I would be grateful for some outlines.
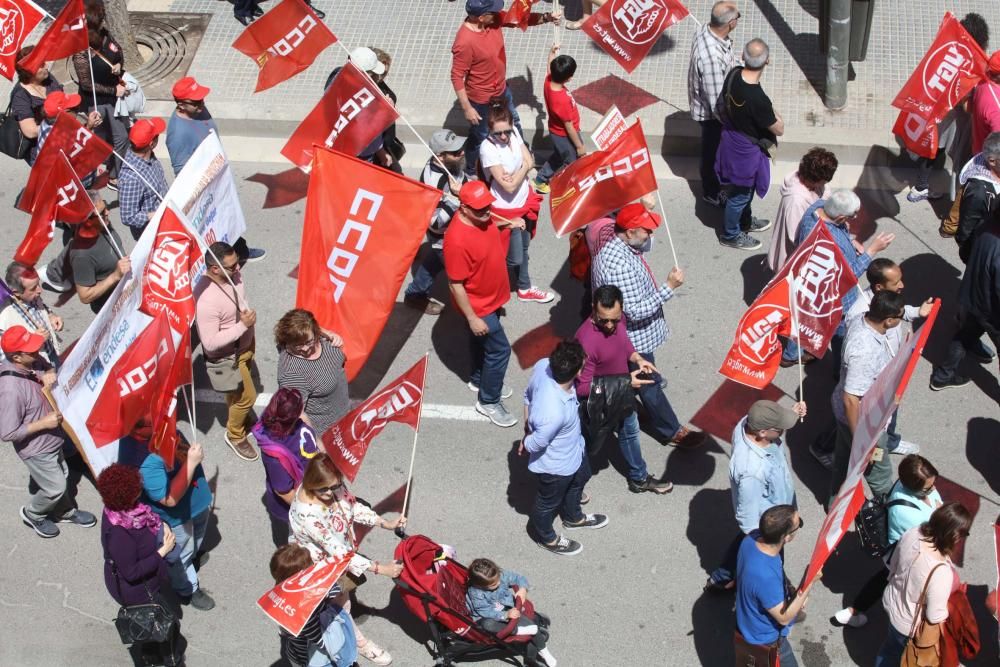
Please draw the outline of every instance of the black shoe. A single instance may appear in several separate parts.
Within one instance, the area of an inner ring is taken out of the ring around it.
[[[719,238],[719,243],[724,246],[744,250],[751,251],[759,249],[762,245],[760,241],[751,237],[745,232],[741,232],[736,237],[729,239],[722,237]]]
[[[573,523],[563,520],[563,526],[567,529],[580,529],[584,528],[595,529],[599,529],[605,527],[609,521],[607,516],[602,514],[588,514],[579,522]]]
[[[735,581],[733,580],[723,583],[716,582],[709,576],[703,588],[703,592],[714,594],[722,594],[735,592]]]
[[[326,13],[316,7],[310,2],[306,2],[312,10],[315,15],[321,20],[326,17]]]
[[[943,382],[936,382],[933,378],[930,380],[929,387],[932,391],[940,391],[951,388],[955,388],[965,386],[971,382],[971,378],[955,374],[951,379]]]
[[[203,589],[198,589],[188,598],[182,601],[186,604],[190,604],[192,607],[201,611],[207,611],[213,609],[215,606],[215,600]]]
[[[762,232],[768,230],[772,226],[772,222],[767,219],[760,219],[753,217],[751,223],[744,231],[753,232]]]
[[[638,482],[630,479],[628,481],[628,488],[630,492],[635,493],[652,492],[658,494],[666,494],[671,492],[673,488],[672,482],[666,481],[661,481],[656,479],[651,475],[647,475],[646,479]]]
[[[244,26],[249,26],[253,20],[253,16],[246,16],[234,15],[235,20],[242,24]]]
[[[261,17],[264,13],[264,11],[259,5],[255,5],[253,9],[252,15],[254,19]]]
[[[543,542],[535,542],[539,547],[558,555],[576,555],[582,551],[582,546],[580,543],[561,536],[559,536],[555,542],[551,544],[547,544]]]

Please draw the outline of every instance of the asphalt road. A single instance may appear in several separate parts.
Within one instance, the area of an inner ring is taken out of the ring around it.
[[[456,547],[460,561],[486,556],[529,577],[537,606],[553,618],[551,649],[563,666],[732,664],[733,599],[701,596],[705,576],[717,563],[735,528],[728,490],[729,433],[754,396],[725,387],[717,371],[744,308],[763,284],[762,252],[746,253],[718,246],[713,232],[721,213],[696,202],[699,186],[673,179],[660,184],[686,283],[665,309],[674,334],[658,352],[658,366],[669,380],[668,395],[679,415],[714,434],[708,445],[696,453],[668,450],[644,435],[642,446],[651,471],[675,481],[675,491],[665,497],[629,494],[616,455],[595,461],[589,509],[610,515],[608,528],[578,535],[586,549],[576,558],[560,558],[537,549],[524,532],[534,484],[516,450],[520,428],[501,430],[469,413],[475,397],[466,389],[466,324],[451,311],[432,319],[398,305],[367,368],[352,385],[352,395],[360,399],[431,350],[426,400],[436,408],[422,420],[409,529]],[[908,204],[896,175],[865,174],[863,239],[877,229],[897,233],[887,256],[902,262],[909,304],[940,295],[946,305],[902,406],[900,424],[904,438],[921,443],[924,452],[978,511],[961,570],[976,604],[997,578],[991,526],[997,513],[1000,482],[997,366],[972,368],[975,385],[939,394],[928,391],[930,361],[939,357],[949,336],[961,267],[953,241],[938,238],[936,218],[928,203]],[[26,497],[27,474],[10,447],[0,451],[0,530],[5,535],[0,583],[0,665],[130,665],[111,622],[118,608],[104,589],[98,532],[67,526],[56,540],[41,540],[20,522],[16,512]],[[206,468],[218,494],[201,579],[218,603],[211,613],[185,609],[182,624],[189,665],[272,665],[278,658],[277,628],[255,606],[255,599],[272,585],[266,568],[273,546],[261,495],[265,485],[262,464],[239,461],[222,442],[222,405],[200,403],[197,423],[206,451]],[[267,259],[244,270],[250,301],[258,312],[258,360],[265,391],[275,390],[275,353],[269,328],[293,303],[304,198],[303,180],[279,175],[284,165],[236,163],[250,242],[268,249]],[[808,605],[808,618],[790,636],[801,663],[810,667],[871,663],[887,628],[884,614],[876,607],[865,629],[833,628],[829,619],[880,565],[861,554],[850,534],[829,564]],[[560,295],[552,305],[509,303],[505,327],[516,348],[506,380],[517,392],[509,404],[520,415],[517,397],[528,382],[526,370],[558,336],[571,335],[579,322],[580,286],[567,275],[566,241],[553,238],[546,219],[531,249],[533,277]],[[808,454],[807,445],[829,420],[830,366],[824,361],[807,369],[805,387],[810,417],[788,435],[805,529],[786,550],[788,575],[794,580],[802,574],[823,516],[819,501],[825,494],[828,476]],[[376,577],[358,595],[373,610],[359,619],[366,634],[393,652],[397,666],[424,666],[434,662],[422,645],[429,633],[402,606],[387,579]],[[353,491],[376,503],[404,484],[413,432],[391,424],[373,445]],[[11,202],[27,173],[23,165],[0,160],[0,201]],[[11,209],[0,235],[1,256],[10,256],[22,236],[28,217]],[[90,312],[73,299],[61,308],[70,341],[88,324]],[[385,560],[398,540],[389,532],[377,531],[363,544],[366,554]],[[996,665],[996,623],[981,619],[983,651],[976,665]],[[768,395],[790,403],[798,385],[795,368],[782,370]],[[659,233],[649,263],[662,280],[669,269],[670,252]],[[79,482],[79,506],[97,512],[101,504],[90,480]],[[778,203],[776,187],[755,213],[772,216]],[[281,207],[264,209],[268,183]]]

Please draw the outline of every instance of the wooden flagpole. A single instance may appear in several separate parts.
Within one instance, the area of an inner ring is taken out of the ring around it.
[[[415,460],[425,395],[426,384],[427,366],[429,359],[429,350],[425,354],[424,371],[421,388],[421,401],[414,433],[412,448],[402,508],[399,516],[406,517],[407,510]],[[395,531],[397,536],[404,537],[405,533],[401,527],[397,527]]]

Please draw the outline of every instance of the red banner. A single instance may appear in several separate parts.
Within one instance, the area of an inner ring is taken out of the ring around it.
[[[332,150],[318,149],[315,154],[309,186],[301,245],[296,307],[311,310],[323,328],[337,332],[343,337],[347,378],[353,380],[371,352],[395,304],[401,285],[424,238],[426,225],[440,198],[440,190]]]
[[[63,8],[29,55],[18,64],[29,72],[35,72],[47,62],[66,58],[78,52],[87,50],[89,46],[86,19],[82,0],[70,0]]]
[[[939,135],[937,123],[929,121],[913,111],[900,111],[892,132],[903,140],[906,149],[917,155],[931,159],[935,158],[938,151]]]
[[[180,333],[189,329],[194,320],[195,308],[192,290],[192,278],[200,268],[203,254],[195,237],[181,218],[182,214],[169,204],[161,209],[156,235],[142,277],[142,299],[139,310],[154,317],[161,312],[165,313],[171,326]]]
[[[87,129],[70,113],[62,112],[58,117],[47,138],[37,156],[30,172],[28,181],[17,204],[17,208],[28,213],[33,211],[39,190],[58,160],[60,152],[64,153],[74,171],[85,176],[97,168],[112,152],[112,147]]]
[[[684,19],[690,13],[679,0],[609,0],[585,22],[582,29],[629,73],[633,72],[666,28]]]
[[[551,218],[557,237],[565,235],[657,189],[656,179],[641,124],[637,121],[606,151],[596,151],[578,159],[556,174],[551,181],[550,208]]]
[[[260,69],[255,92],[265,90],[293,77],[310,66],[322,51],[337,41],[336,37],[325,24],[316,16],[311,7],[301,0],[284,0],[248,26],[231,46],[253,59]]]
[[[73,224],[83,222],[93,213],[93,205],[83,185],[73,170],[64,154],[59,153],[39,193],[38,202],[34,208],[26,235],[14,254],[15,261],[31,266],[37,262],[54,235],[54,222],[59,221]]]
[[[339,470],[353,484],[371,442],[385,427],[389,422],[405,423],[417,429],[422,403],[427,361],[426,355],[401,376],[352,410],[322,435],[322,442],[328,454]]]
[[[505,26],[518,27],[523,31],[526,31],[529,24],[531,13],[531,7],[539,0],[513,0],[511,6],[507,11],[502,13],[500,18],[501,24]]]
[[[331,559],[323,560],[289,578],[272,588],[258,599],[257,604],[259,608],[281,627],[294,636],[298,636],[311,616],[346,569],[353,553],[342,559]]]
[[[770,283],[754,301],[739,322],[735,339],[719,371],[724,376],[744,385],[759,389],[766,387],[773,379],[779,367],[782,347],[778,336],[788,336],[790,329],[790,305],[787,279]]]
[[[284,156],[302,169],[307,169],[312,161],[315,145],[327,147],[355,157],[399,117],[392,104],[366,74],[349,62],[341,70],[317,105],[300,124],[281,151]]]
[[[17,55],[25,40],[41,20],[45,14],[42,10],[29,0],[0,0],[0,73],[13,82],[16,73],[15,66]]]
[[[865,499],[863,477],[878,439],[900,402],[910,374],[921,354],[935,321],[941,302],[936,299],[932,311],[918,331],[910,334],[893,359],[879,374],[873,385],[862,397],[858,421],[853,437],[847,475],[832,503],[822,526],[800,589],[808,587],[853,522]]]
[[[190,331],[187,327],[181,334],[181,338],[163,384],[153,400],[151,418],[153,431],[149,444],[149,449],[163,458],[168,468],[172,470],[178,440],[177,431],[177,390],[183,386],[193,384]]]

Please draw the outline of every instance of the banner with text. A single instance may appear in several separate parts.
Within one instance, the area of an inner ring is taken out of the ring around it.
[[[679,0],[609,0],[583,24],[583,31],[628,72],[632,73],[649,52],[664,30],[688,16],[689,12]]]
[[[341,559],[325,559],[274,586],[257,600],[258,607],[282,628],[294,636],[298,636],[312,614],[328,594],[341,575],[345,572],[353,554]]]

